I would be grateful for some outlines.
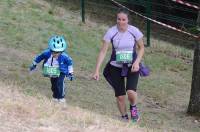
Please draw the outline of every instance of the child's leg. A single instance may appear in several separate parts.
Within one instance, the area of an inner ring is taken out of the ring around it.
[[[58,94],[58,99],[63,99],[65,96],[65,89],[64,82],[65,74],[61,73],[59,77],[58,76],[57,87],[56,89]]]
[[[57,89],[57,86],[58,78],[50,78],[51,82],[51,89],[53,93],[52,97],[53,95],[53,98],[58,98],[58,93],[56,89]]]

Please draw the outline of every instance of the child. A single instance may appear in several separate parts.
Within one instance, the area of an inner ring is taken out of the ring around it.
[[[53,94],[53,101],[60,102],[65,102],[65,93],[64,80],[65,76],[69,78],[71,81],[74,79],[73,72],[73,65],[72,59],[65,51],[67,47],[67,43],[64,38],[63,36],[57,36],[57,35],[51,37],[48,42],[48,49],[44,50],[42,53],[35,57],[29,70],[32,71],[36,68],[37,64],[44,60],[43,63],[43,74],[45,77],[49,77],[51,82],[51,87]]]

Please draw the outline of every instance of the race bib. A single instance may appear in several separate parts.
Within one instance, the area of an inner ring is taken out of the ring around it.
[[[59,67],[49,66],[44,66],[43,69],[43,74],[44,76],[53,77],[59,77],[60,76],[60,72]]]
[[[131,51],[119,51],[117,52],[116,53],[116,62],[121,63],[131,63],[133,58],[132,54],[134,53]]]

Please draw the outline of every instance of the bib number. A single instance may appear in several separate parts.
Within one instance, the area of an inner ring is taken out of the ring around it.
[[[117,52],[116,53],[116,62],[121,63],[131,63],[132,61],[132,53],[134,52],[130,51],[119,51]]]
[[[59,77],[60,76],[60,72],[59,67],[48,66],[44,66],[43,69],[43,74],[44,76],[53,77]]]

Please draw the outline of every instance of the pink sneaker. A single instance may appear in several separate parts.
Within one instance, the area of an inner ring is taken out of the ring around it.
[[[133,106],[130,105],[131,121],[132,120],[134,122],[138,122],[139,120],[139,116],[138,111],[136,106],[137,105]]]

